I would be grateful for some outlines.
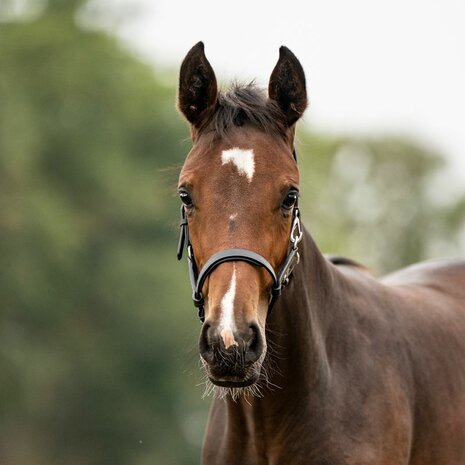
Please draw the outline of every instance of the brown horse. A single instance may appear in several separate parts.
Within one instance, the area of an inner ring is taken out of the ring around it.
[[[362,464],[391,465],[465,465],[465,261],[440,261],[412,266],[377,281],[351,260],[328,260],[320,252],[307,231],[301,231],[298,206],[299,173],[294,150],[295,125],[307,106],[305,75],[299,62],[289,49],[281,46],[279,59],[271,75],[267,95],[254,86],[236,86],[226,93],[218,92],[215,75],[205,55],[202,42],[191,48],[181,66],[178,107],[190,123],[193,145],[180,174],[179,191],[183,206],[179,257],[187,243],[194,298],[203,322],[199,344],[201,356],[209,379],[219,394],[214,398],[202,453],[203,465],[311,464],[318,465]]]

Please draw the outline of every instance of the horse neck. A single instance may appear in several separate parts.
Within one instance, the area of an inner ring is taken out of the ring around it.
[[[305,229],[302,241],[299,246],[301,261],[294,270],[291,282],[282,294],[267,322],[267,340],[269,348],[269,369],[271,373],[275,364],[277,373],[273,378],[273,383],[279,386],[290,383],[294,386],[304,386],[308,387],[325,381],[328,374],[328,362],[325,344],[325,335],[333,314],[332,309],[336,297],[334,293],[335,272],[332,266],[323,256],[317,247],[309,233]]]
[[[337,297],[334,292],[334,283],[338,281],[336,272],[328,261],[322,255],[308,232],[304,230],[304,236],[299,246],[301,260],[293,272],[292,279],[278,300],[267,322],[267,338],[268,352],[263,368],[264,374],[260,389],[263,397],[243,398],[236,402],[227,397],[230,422],[247,423],[249,430],[264,428],[272,433],[276,418],[282,418],[288,415],[299,414],[299,402],[305,402],[310,392],[313,394],[324,393],[329,377],[329,365],[325,342],[325,336],[331,322],[332,313]]]

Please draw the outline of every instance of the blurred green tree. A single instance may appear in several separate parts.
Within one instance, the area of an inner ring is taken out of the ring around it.
[[[168,182],[174,183],[174,176],[159,169],[180,162],[187,148],[181,144],[188,132],[174,113],[174,93],[157,82],[151,69],[131,57],[115,40],[102,33],[84,31],[62,17],[72,13],[77,3],[56,1],[34,22],[1,24],[0,36],[0,254],[2,263],[1,304],[0,381],[1,387],[0,462],[15,465],[56,464],[196,463],[190,445],[177,446],[184,441],[178,399],[185,345],[183,332],[197,329],[189,304],[189,293],[180,293],[174,285],[174,276],[184,283],[184,271],[173,261],[176,238],[171,224],[176,221],[177,205]]]
[[[460,198],[448,205],[439,205],[437,198],[437,176],[444,166],[444,159],[438,154],[404,138],[381,138],[375,139],[324,137],[315,134],[301,133],[301,139],[304,156],[300,157],[303,174],[303,210],[308,219],[307,225],[323,251],[347,255],[371,267],[376,274],[381,274],[434,256],[436,250],[451,256],[460,254],[461,236],[464,230],[464,217],[463,202]],[[446,239],[447,245],[439,246]]]

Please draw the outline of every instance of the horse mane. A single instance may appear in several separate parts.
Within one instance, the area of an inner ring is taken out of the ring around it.
[[[372,274],[372,270],[366,266],[356,261],[346,257],[331,255],[325,255],[326,259],[331,263],[334,265],[339,266],[337,265],[347,266],[359,269],[359,270],[364,271],[370,274]]]
[[[229,90],[219,92],[216,108],[206,125],[206,130],[213,131],[218,137],[224,137],[234,128],[249,125],[267,133],[283,136],[285,136],[287,127],[285,123],[285,119],[283,114],[277,103],[273,100],[269,99],[265,90],[257,86],[253,82],[246,84],[242,84],[234,82]]]

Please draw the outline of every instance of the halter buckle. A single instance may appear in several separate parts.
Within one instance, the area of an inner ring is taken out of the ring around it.
[[[284,287],[288,285],[290,276],[296,266],[300,261],[300,256],[298,252],[297,251],[293,259],[285,273],[283,277],[283,282],[282,286]]]
[[[303,231],[301,226],[299,210],[298,208],[295,208],[294,213],[294,218],[291,230],[290,239],[293,248],[296,249],[303,236]]]

